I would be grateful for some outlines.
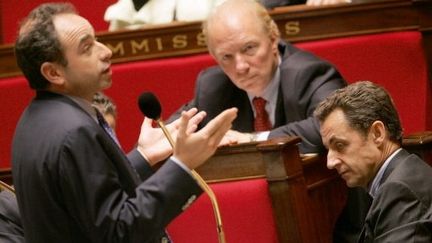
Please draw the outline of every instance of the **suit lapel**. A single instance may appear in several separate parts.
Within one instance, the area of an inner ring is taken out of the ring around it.
[[[276,104],[275,117],[275,121],[274,128],[276,128],[282,126],[286,124],[286,116],[283,101],[283,97],[282,90],[279,86],[278,92],[278,96]]]
[[[246,92],[238,90],[238,92],[234,92],[232,97],[230,98],[232,99],[229,103],[234,104],[234,106],[238,108],[238,113],[237,117],[233,122],[233,129],[242,132],[253,132],[254,130],[253,124],[254,118],[253,113],[248,96],[247,96]]]

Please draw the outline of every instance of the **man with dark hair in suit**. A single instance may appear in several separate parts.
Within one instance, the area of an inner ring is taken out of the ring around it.
[[[116,106],[110,97],[105,94],[102,92],[98,92],[93,96],[92,105],[97,109],[98,109],[105,119],[110,127],[115,131],[117,124],[116,119],[117,121],[117,110]]]
[[[5,243],[24,243],[24,235],[20,217],[17,203],[14,191],[10,189],[8,185],[4,185],[4,182],[0,182],[0,199],[0,242]]]
[[[189,171],[204,163],[214,152],[236,115],[236,109],[226,110],[198,132],[193,132],[205,114],[193,109],[183,112],[179,120],[167,126],[176,141],[175,149],[171,148],[161,129],[151,127],[152,120],[146,118],[142,125],[137,147],[126,155],[118,145],[112,132],[100,113],[91,104],[95,93],[111,86],[111,50],[97,40],[93,28],[87,20],[77,14],[72,5],[64,3],[46,3],[33,10],[21,25],[15,47],[18,64],[32,88],[36,90],[36,96],[22,114],[14,135],[12,151],[13,179],[27,243],[60,242],[64,243],[105,242],[169,242],[163,230],[168,223],[189,206],[203,191]],[[151,167],[164,159],[168,160],[156,171]]]
[[[336,169],[349,187],[363,187],[371,197],[372,201],[358,242],[412,242],[421,243],[432,242],[432,168],[416,155],[412,154],[401,148],[402,130],[399,117],[392,100],[388,93],[382,87],[366,81],[355,83],[336,91],[319,105],[315,112],[321,124],[321,133],[324,145],[328,148],[327,165],[328,169]]]
[[[265,8],[255,0],[238,1],[234,0],[227,0],[213,10],[203,27],[209,52],[218,64],[201,72],[197,80],[194,99],[180,109],[171,119],[178,117],[181,111],[194,107],[207,112],[207,116],[201,125],[205,124],[223,110],[229,107],[237,107],[239,111],[236,119],[233,123],[233,130],[229,131],[224,141],[237,142],[246,142],[257,139],[264,140],[268,138],[290,135],[300,136],[302,140],[300,147],[301,153],[315,153],[324,151],[319,133],[318,121],[313,117],[313,112],[317,104],[333,91],[346,85],[338,71],[329,63],[280,39],[280,34],[277,26]],[[262,123],[261,114],[264,114],[265,126],[257,125]],[[265,107],[263,111],[256,107]]]

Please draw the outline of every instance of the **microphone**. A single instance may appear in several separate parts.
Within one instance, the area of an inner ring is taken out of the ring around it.
[[[174,142],[170,134],[163,123],[160,118],[162,109],[161,110],[161,105],[159,101],[155,95],[153,93],[149,92],[144,92],[139,96],[138,100],[138,104],[139,108],[143,114],[147,117],[152,119],[156,121],[163,132],[165,136],[168,140],[172,148],[174,148]]]
[[[165,136],[174,150],[175,144],[169,132],[166,128],[163,122],[160,118],[162,109],[159,101],[153,93],[149,92],[144,92],[139,96],[138,100],[138,104],[139,108],[143,114],[147,117],[152,119],[156,121],[163,132]],[[217,226],[218,238],[220,243],[224,243],[226,242],[218,203],[215,195],[212,189],[208,185],[205,181],[195,170],[191,170],[191,175],[195,178],[199,185],[203,190],[209,197],[212,204]]]

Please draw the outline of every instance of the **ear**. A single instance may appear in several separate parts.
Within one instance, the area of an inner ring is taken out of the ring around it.
[[[50,83],[58,85],[62,85],[64,82],[64,78],[62,69],[61,69],[59,64],[54,63],[50,62],[44,62],[41,66],[41,73]]]
[[[382,144],[386,136],[387,131],[386,130],[385,126],[382,121],[375,121],[371,126],[369,133],[371,135],[374,142],[379,145]]]
[[[278,45],[280,40],[281,39],[273,34],[271,34],[270,38],[271,42],[272,50],[274,53],[279,53]]]

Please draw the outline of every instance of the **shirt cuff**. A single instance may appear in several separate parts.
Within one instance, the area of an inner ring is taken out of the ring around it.
[[[177,158],[173,156],[171,156],[170,159],[185,171],[192,177],[194,178],[192,174],[190,169],[181,161]]]
[[[262,132],[259,132],[255,133],[256,142],[257,141],[266,141],[268,138],[270,131],[266,131]]]

